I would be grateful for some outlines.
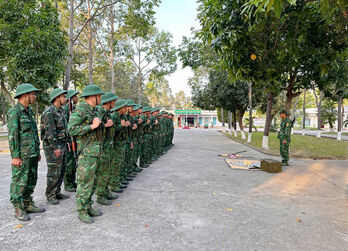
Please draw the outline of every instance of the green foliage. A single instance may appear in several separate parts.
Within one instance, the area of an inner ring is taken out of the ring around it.
[[[327,99],[323,101],[321,113],[322,115],[322,124],[326,124],[327,123],[329,124],[331,129],[332,129],[337,119],[337,110],[333,101]]]
[[[16,0],[11,0],[7,1],[0,1],[0,78],[6,82],[11,90],[15,89],[20,83],[27,82],[31,83],[36,87],[44,92],[51,87],[55,86],[57,82],[64,70],[63,66],[66,50],[66,41],[64,32],[61,30],[56,9],[52,5],[51,1],[47,0],[40,1],[30,0],[26,1]],[[47,100],[44,93],[39,93],[38,102],[46,104]]]

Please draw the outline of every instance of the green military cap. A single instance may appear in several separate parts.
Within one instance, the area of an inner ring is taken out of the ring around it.
[[[287,115],[287,111],[285,109],[281,109],[283,110],[280,110],[280,114],[283,113]]]
[[[60,88],[56,88],[52,90],[50,94],[50,102],[53,102],[55,98],[61,95],[61,94],[65,94],[69,92],[66,90],[64,90]]]
[[[24,84],[19,85],[16,90],[16,93],[14,97],[15,99],[24,94],[32,92],[37,92],[40,90],[36,88],[31,84],[27,83],[22,83]]]
[[[128,103],[127,100],[121,99],[120,99],[116,101],[115,107],[110,110],[113,111],[118,110],[120,109],[128,105],[126,104]]]
[[[66,98],[67,100],[72,98],[74,96],[80,93],[74,90],[68,90],[68,92],[66,96]]]
[[[117,97],[113,92],[108,92],[104,94],[103,93],[101,100],[101,105],[102,105],[108,102],[118,99],[118,95]]]
[[[141,107],[137,104],[136,103],[133,107],[133,111],[135,111],[139,109]]]
[[[136,105],[133,100],[127,99],[129,100],[125,100],[127,101],[127,106],[135,106]]]
[[[166,111],[162,111],[162,114],[168,114],[168,112]]]
[[[151,108],[147,106],[142,109],[144,113],[145,112],[151,112]]]
[[[151,109],[151,113],[153,113],[160,110],[159,108],[155,107]]]
[[[101,95],[105,93],[98,87],[99,86],[92,84],[94,85],[89,85],[85,87],[81,95],[81,97],[84,97],[96,95]]]

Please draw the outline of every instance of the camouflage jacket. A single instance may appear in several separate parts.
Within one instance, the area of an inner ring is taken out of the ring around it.
[[[143,124],[144,132],[145,135],[151,134],[151,128],[152,130],[151,121],[151,117],[144,116],[144,120]],[[150,120],[150,122],[148,125],[147,121]]]
[[[126,132],[127,128],[121,125],[121,120],[124,119],[121,114],[119,114],[116,110],[115,112],[111,114],[111,118],[114,124],[114,128],[115,132],[114,137],[114,144],[119,141],[123,141],[126,140]]]
[[[281,121],[280,128],[278,134],[278,139],[281,141],[287,140],[285,141],[290,142],[291,132],[292,123],[290,119],[286,118]]]
[[[58,108],[52,104],[47,108],[44,111],[41,117],[41,125],[40,129],[41,139],[43,142],[44,146],[54,150],[59,149],[65,149],[68,138],[67,125],[66,114],[62,108]]]
[[[8,128],[8,134],[9,146],[12,158],[25,158],[38,157],[40,154],[40,143],[39,139],[37,126],[34,113],[30,107],[26,108],[19,102],[9,110],[7,114]]]
[[[99,127],[92,131],[91,125],[94,118],[98,117],[98,114],[95,108],[94,108],[84,101],[79,103],[79,104],[71,115],[68,124],[68,131],[71,136],[76,136],[77,146],[77,150],[79,154],[91,156],[100,156],[102,152],[103,129],[103,121]]]
[[[112,153],[110,152],[114,149],[113,140],[115,134],[115,130],[114,126],[113,126],[106,128],[107,127],[103,127],[103,139],[102,144],[103,152],[108,153]],[[106,109],[102,106],[98,106],[96,110],[97,110],[98,116],[101,120],[103,124],[107,124],[107,120],[111,119],[111,112]]]
[[[155,135],[158,135],[160,128],[160,122],[157,117],[158,116],[151,116],[152,131],[153,131]],[[158,122],[156,125],[155,122],[157,119],[158,121]]]

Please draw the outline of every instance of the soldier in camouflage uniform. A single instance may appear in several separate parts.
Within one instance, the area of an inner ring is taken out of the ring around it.
[[[152,148],[151,146],[152,152],[152,157],[151,161],[154,161],[158,159],[159,155],[159,131],[160,127],[158,119],[159,109],[160,108],[153,108],[151,111],[151,117],[150,122],[152,126]]]
[[[282,159],[282,165],[285,166],[289,166],[288,162],[289,160],[289,147],[291,139],[291,131],[292,123],[290,119],[288,119],[286,110],[281,110],[280,113],[281,123],[280,128],[278,134],[278,138],[280,142],[280,152]]]
[[[111,205],[111,200],[119,198],[111,193],[110,194],[109,187],[110,177],[113,172],[111,164],[112,156],[115,154],[114,149],[114,142],[115,130],[111,116],[111,110],[115,105],[118,96],[111,92],[108,92],[103,95],[102,94],[101,103],[102,106],[98,106],[97,109],[100,118],[105,125],[103,132],[104,138],[102,144],[103,151],[102,152],[100,162],[100,166],[97,173],[97,188],[96,186],[97,201],[99,204],[106,205]]]
[[[132,144],[130,158],[130,164],[129,175],[127,176],[134,177],[135,177],[136,173],[142,171],[138,168],[137,163],[138,156],[139,150],[139,135],[140,121],[139,123],[138,117],[139,105],[135,104],[131,113],[130,113],[132,120],[133,126],[131,136]]]
[[[171,112],[169,115],[169,120],[170,124],[169,129],[170,127],[170,137],[169,142],[171,148],[173,145],[174,130],[174,126],[173,121],[174,116]]]
[[[20,220],[29,222],[30,218],[27,213],[40,213],[46,211],[42,208],[36,207],[33,201],[32,195],[36,186],[37,178],[38,161],[41,159],[40,152],[40,144],[35,116],[29,105],[34,103],[36,100],[35,92],[39,90],[30,84],[22,84],[16,88],[16,94],[14,98],[18,100],[17,104],[10,109],[7,114],[8,128],[8,138],[12,161],[12,177],[10,189],[10,198],[15,210],[15,217]]]
[[[135,177],[135,175],[132,170],[132,157],[134,145],[133,146],[133,142],[134,132],[133,131],[137,129],[137,124],[134,124],[134,120],[131,114],[133,112],[133,108],[136,104],[131,100],[127,100],[127,110],[126,119],[130,124],[127,131],[126,151],[125,156],[125,161],[124,166],[125,164],[124,170],[125,174],[124,175],[124,179],[120,182],[126,185],[128,184],[128,181],[132,181],[133,179],[131,178]]]
[[[76,192],[77,185],[76,182],[76,176],[77,158],[76,145],[75,145],[73,137],[72,138],[69,134],[68,141],[69,145],[68,150],[66,154],[66,170],[64,180],[64,187],[65,191],[72,192]],[[78,102],[78,92],[73,90],[68,90],[68,92],[66,96],[67,102],[67,104],[63,106],[63,111],[64,109],[66,116],[68,122],[70,117],[70,116]]]
[[[119,193],[123,192],[122,188],[126,188],[127,186],[122,184],[121,181],[125,174],[123,169],[125,160],[126,142],[127,139],[126,136],[127,129],[130,124],[129,122],[125,120],[125,115],[127,111],[127,101],[123,99],[118,99],[115,106],[112,110],[115,113],[112,113],[111,118],[113,120],[115,132],[113,141],[114,145],[114,153],[111,160],[112,165],[113,169],[110,179],[109,187],[111,191]]]
[[[78,218],[85,223],[92,223],[95,221],[89,216],[100,216],[102,213],[92,208],[93,201],[92,196],[95,190],[95,185],[97,182],[96,173],[98,173],[102,151],[103,130],[104,126],[101,121],[95,108],[101,101],[102,90],[97,85],[87,85],[80,96],[86,99],[79,104],[71,115],[68,125],[68,130],[71,135],[76,137],[78,150],[77,187],[76,200],[77,202]]]
[[[67,91],[57,88],[50,93],[50,99],[51,105],[47,108],[46,108],[41,117],[41,127],[40,132],[47,163],[47,180],[46,197],[48,202],[54,205],[59,204],[58,199],[65,199],[70,197],[61,193],[60,194],[62,182],[64,178],[66,166],[66,157],[68,137],[66,116],[62,106],[66,104],[66,100],[65,95]]]
[[[142,110],[144,115],[143,116],[144,121],[143,124],[143,128],[144,132],[143,141],[144,141],[142,145],[140,163],[140,167],[144,168],[148,168],[151,158],[151,147],[150,145],[152,141],[152,136],[151,132],[152,128],[150,122],[150,116],[151,108],[149,107],[144,107]]]

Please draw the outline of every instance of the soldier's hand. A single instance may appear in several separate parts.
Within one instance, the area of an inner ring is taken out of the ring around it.
[[[139,123],[142,123],[142,119],[140,117],[138,120]]]
[[[137,125],[135,123],[132,128],[133,130],[137,129]]]
[[[156,118],[155,122],[156,126],[158,124],[158,120]]]
[[[288,142],[285,140],[284,139],[283,144],[286,144]]]
[[[108,122],[105,124],[105,127],[109,127],[113,126],[113,121],[110,119],[106,121]]]
[[[148,118],[147,123],[148,124],[150,124],[150,120]]]
[[[124,128],[126,125],[126,124],[125,120],[121,120],[121,124]]]
[[[54,154],[58,159],[61,155],[61,150],[59,149],[55,150],[54,149]]]
[[[100,119],[98,118],[94,118],[91,126],[92,130],[96,129],[97,128],[98,128],[101,123]]]
[[[16,158],[12,159],[12,163],[11,161],[12,165],[13,165],[18,167],[22,165],[23,163],[23,161],[19,158]]]
[[[131,149],[133,149],[133,143],[131,141],[130,148]]]
[[[130,126],[130,122],[128,121],[126,121],[126,126],[129,127]]]

